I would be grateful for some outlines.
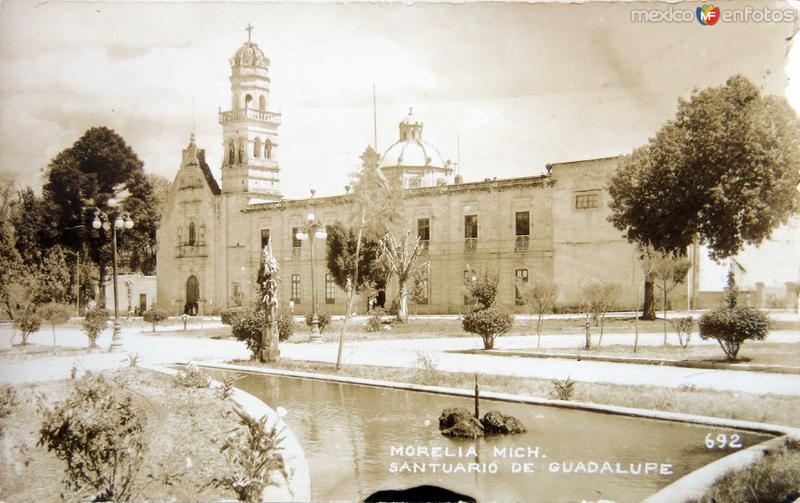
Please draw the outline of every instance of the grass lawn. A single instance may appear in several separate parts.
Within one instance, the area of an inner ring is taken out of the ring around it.
[[[128,368],[102,374],[122,384],[132,398],[136,412],[144,416],[145,459],[135,482],[135,499],[168,501],[235,500],[234,492],[208,485],[210,481],[226,469],[227,463],[220,449],[227,432],[238,425],[238,418],[227,401],[220,400],[215,389],[176,387],[169,376],[135,368]],[[61,501],[60,494],[64,493],[68,501],[72,501],[62,482],[65,476],[65,463],[37,443],[42,417],[39,401],[50,406],[64,400],[72,390],[75,380],[63,380],[15,387],[16,399],[9,415],[0,419],[2,450],[5,454],[0,463],[0,499],[10,502]]]
[[[71,347],[29,343],[25,345],[17,344],[7,349],[0,350],[0,359],[14,360],[39,358],[53,356],[62,356],[81,355],[94,352],[107,352],[108,348]]]
[[[793,397],[725,392],[684,387],[676,389],[651,386],[630,386],[600,383],[577,383],[572,399],[578,401],[684,413],[777,424],[800,427],[800,397]],[[333,364],[326,363],[284,360],[271,364],[262,364],[252,361],[236,361],[231,363],[303,371],[430,385],[438,385],[472,390],[474,386],[474,373],[455,373],[438,371],[430,362],[421,357],[416,369],[404,369],[362,365],[356,366],[346,365],[337,373]],[[552,398],[553,384],[550,380],[502,376],[480,375],[479,382],[482,390],[517,394],[537,397]]]

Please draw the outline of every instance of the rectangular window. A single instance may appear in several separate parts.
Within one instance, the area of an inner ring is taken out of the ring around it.
[[[465,252],[471,252],[477,250],[478,228],[478,219],[477,215],[465,215],[464,222]]]
[[[530,224],[530,213],[527,211],[515,213],[515,251],[523,250],[527,250],[529,246]]]
[[[429,249],[430,235],[430,219],[428,218],[417,219],[417,231],[419,242],[423,249],[427,251]]]
[[[325,277],[325,304],[335,304],[335,290],[336,286],[333,277],[330,273],[327,273]]]
[[[301,291],[300,274],[292,274],[291,279],[291,299],[295,304],[299,304],[301,301]]]
[[[527,284],[528,280],[528,269],[515,269],[515,305],[523,305],[522,293],[520,289],[521,285]]]
[[[593,193],[589,193],[577,194],[575,197],[575,209],[590,209],[599,207],[599,193],[595,192]]]
[[[300,229],[299,227],[292,227],[291,233],[292,245],[292,255],[296,257],[300,256],[300,253],[302,245],[302,240],[298,239],[297,235]]]
[[[270,238],[270,229],[261,229],[260,234],[261,238],[260,239],[260,244],[261,242],[260,249],[262,250],[269,244]]]

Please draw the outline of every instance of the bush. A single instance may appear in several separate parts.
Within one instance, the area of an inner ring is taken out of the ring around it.
[[[464,316],[462,323],[463,329],[467,332],[478,334],[482,337],[484,345],[484,349],[493,349],[495,338],[510,331],[513,325],[513,316],[495,307],[487,307],[489,308],[480,309],[473,311]]]
[[[21,345],[27,345],[30,334],[38,331],[41,326],[41,318],[34,312],[26,312],[14,319],[14,325],[20,332],[22,341]]]
[[[498,276],[486,272],[485,274],[468,284],[468,296],[475,305],[477,309],[486,308],[493,306],[495,302],[498,288]]]
[[[700,337],[705,340],[711,338],[716,339],[726,355],[729,361],[735,361],[743,343],[747,340],[762,340],[766,338],[768,331],[768,319],[765,314],[757,310],[745,307],[735,306],[737,307],[721,307],[703,315],[699,321]]]
[[[89,340],[90,347],[96,347],[96,341],[102,331],[106,328],[109,317],[109,314],[107,310],[100,308],[95,308],[87,311],[83,324],[83,330],[86,334]]]
[[[18,403],[17,399],[16,390],[10,386],[2,386],[0,389],[0,435],[2,435],[4,418],[11,414]]]
[[[209,376],[195,366],[190,364],[186,368],[185,370],[179,370],[178,373],[173,376],[173,384],[178,387],[197,388],[207,388],[210,384],[210,380]]]
[[[577,383],[568,377],[564,380],[551,380],[552,386],[551,396],[559,400],[570,401],[575,391],[575,384]]]
[[[369,316],[366,327],[367,332],[378,332],[382,331],[383,327],[382,318],[385,314],[383,308],[378,307],[372,309]]]
[[[691,317],[683,317],[669,320],[678,337],[680,346],[684,349],[688,347],[694,325],[694,319]]]
[[[330,323],[331,318],[330,315],[324,312],[318,312],[317,315],[318,327],[321,334],[326,326],[327,327]],[[311,328],[312,322],[312,313],[307,313],[305,319],[306,325]]]
[[[52,302],[43,305],[38,308],[36,312],[41,319],[51,325],[51,327],[53,334],[53,344],[55,347],[56,341],[55,326],[68,322],[73,311],[73,307],[66,305]]]
[[[265,320],[265,315],[263,310],[248,310],[243,312],[233,320],[232,331],[233,336],[238,340],[243,341],[251,352],[253,358],[257,358],[262,348],[262,333]]]
[[[142,463],[144,446],[143,422],[137,414],[129,396],[124,396],[123,388],[117,384],[113,386],[101,376],[88,375],[78,381],[74,390],[67,400],[51,409],[45,409],[38,444],[45,447],[66,463],[66,477],[64,482],[68,490],[76,492],[81,500],[104,501],[125,501],[131,499],[134,492],[133,481]]]
[[[240,316],[248,311],[248,309],[240,306],[239,307],[225,308],[220,311],[221,322],[225,325],[232,326],[236,318]]]
[[[256,502],[260,501],[264,488],[270,484],[270,478],[273,471],[287,477],[280,445],[283,439],[277,429],[277,425],[267,428],[267,414],[258,420],[251,417],[237,406],[233,406],[244,428],[237,430],[228,437],[221,448],[226,457],[230,469],[230,473],[215,481],[217,485],[227,487],[235,492],[239,501]]]
[[[143,319],[144,321],[152,324],[152,331],[155,332],[156,326],[159,323],[168,319],[168,315],[165,311],[155,308],[146,311],[143,315]]]
[[[278,312],[278,317],[277,324],[278,322],[279,340],[282,341],[286,341],[293,335],[294,331],[294,319],[292,313],[286,310],[282,310]]]

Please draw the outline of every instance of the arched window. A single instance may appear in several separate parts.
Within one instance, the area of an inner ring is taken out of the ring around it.
[[[261,156],[261,140],[257,137],[254,142],[254,146],[253,150],[254,156],[255,157],[257,158]]]
[[[272,143],[270,139],[265,140],[265,156],[268,160],[272,158]]]
[[[245,97],[245,108],[250,108],[251,103],[253,99],[251,95],[249,94],[248,93]]]
[[[263,112],[264,111],[266,111],[266,100],[264,96],[262,94],[259,98],[259,110]]]
[[[229,164],[232,164],[231,165],[235,163],[235,149],[234,142],[230,140],[229,145]]]
[[[240,164],[244,162],[245,156],[244,148],[240,139],[239,143],[238,154],[238,163],[240,163]]]
[[[195,224],[196,223],[192,222],[189,225],[189,230],[188,245],[193,246],[196,244],[196,229]]]

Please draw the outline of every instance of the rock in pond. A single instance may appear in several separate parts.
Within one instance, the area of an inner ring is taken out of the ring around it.
[[[463,438],[469,438],[473,439],[484,435],[484,429],[480,421],[470,415],[469,417],[458,422],[453,426],[442,430],[441,432],[444,436]]]
[[[450,428],[462,421],[471,419],[473,416],[471,412],[465,408],[461,407],[451,408],[444,409],[439,418],[439,429],[442,430]]]
[[[487,434],[513,434],[527,432],[525,427],[516,417],[505,415],[495,410],[493,410],[485,414],[485,415],[481,422]]]

